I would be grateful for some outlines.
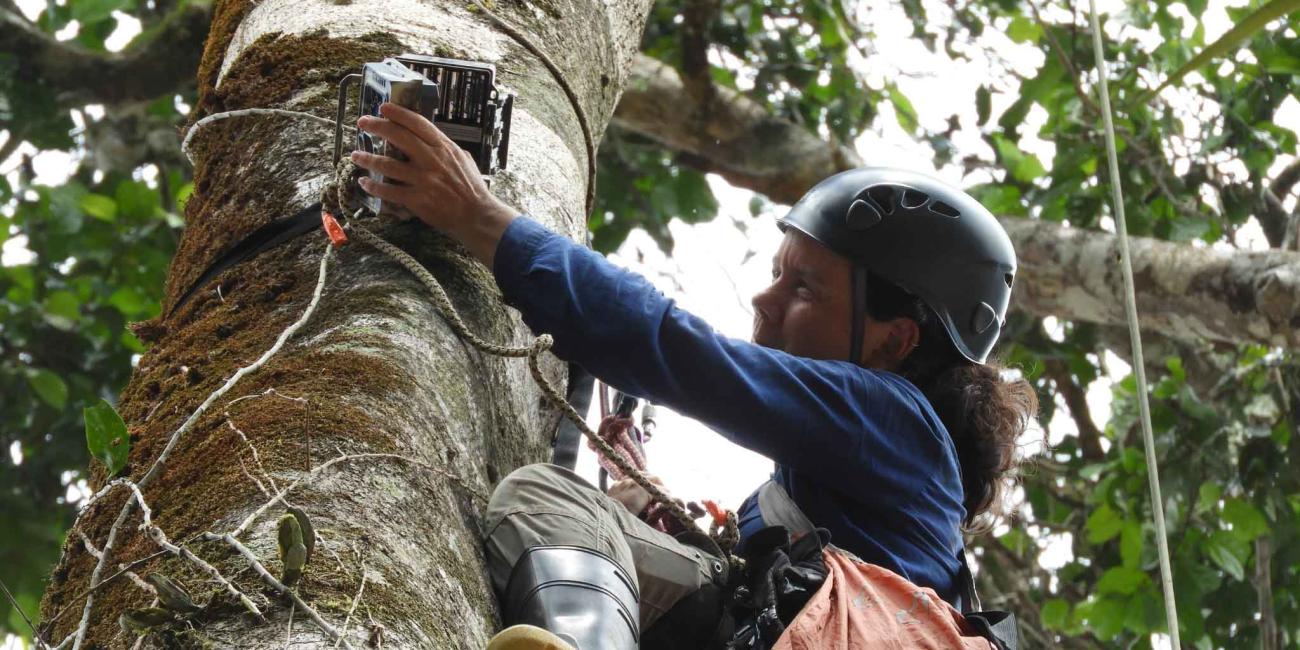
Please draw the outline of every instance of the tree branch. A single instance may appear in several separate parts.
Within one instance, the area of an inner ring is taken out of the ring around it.
[[[191,84],[203,45],[211,15],[211,4],[206,1],[194,1],[183,4],[153,28],[140,35],[131,46],[119,53],[103,53],[90,51],[70,43],[59,41],[42,31],[20,14],[0,5],[0,53],[13,55],[18,62],[18,76],[25,81],[50,85],[56,90],[59,105],[66,107],[95,103],[115,104],[126,101],[152,99]]]
[[[778,202],[793,203],[816,183],[834,173],[863,164],[853,151],[826,143],[808,130],[769,114],[761,105],[730,89],[720,88],[709,112],[703,114],[674,69],[642,55],[634,62],[631,80],[613,116],[617,124],[683,154],[704,171],[718,173],[731,183],[763,194]],[[1300,330],[1291,323],[1300,321],[1300,254],[1279,251],[1247,252],[1200,249],[1147,238],[1131,238],[1142,328],[1172,338],[1190,341],[1248,342],[1300,347]],[[1113,234],[1067,228],[1037,220],[1002,218],[1016,247],[1021,269],[1013,306],[1030,314],[1105,325],[1125,324],[1120,294],[1121,282],[1116,263],[1117,241]]]
[[[707,109],[688,92],[679,73],[670,66],[640,54],[634,61],[629,82],[615,111],[613,123],[656,141],[668,149],[687,154],[703,171],[717,173],[735,185],[758,191],[779,202],[793,203],[812,185],[833,173],[861,165],[862,161],[851,149],[826,143],[789,121],[770,115],[764,107],[731,89],[718,86]]]
[[[1100,462],[1106,454],[1100,445],[1101,433],[1091,418],[1084,387],[1078,385],[1064,362],[1057,359],[1048,359],[1045,365],[1046,374],[1053,382],[1065,401],[1067,409],[1076,425],[1082,457],[1089,462]]]

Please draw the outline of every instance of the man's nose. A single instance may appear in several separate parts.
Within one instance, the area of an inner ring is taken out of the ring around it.
[[[760,315],[764,320],[770,323],[775,323],[779,322],[780,314],[780,302],[779,298],[772,289],[771,286],[753,295],[751,303],[755,310],[756,314]]]

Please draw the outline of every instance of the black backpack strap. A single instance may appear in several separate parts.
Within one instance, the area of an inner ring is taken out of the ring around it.
[[[571,470],[575,468],[583,433],[566,417],[561,417],[552,439],[552,458],[551,463]],[[576,364],[568,363],[569,377],[566,399],[578,412],[585,415],[589,409],[594,389],[595,377]]]
[[[964,548],[958,554],[959,561],[958,584],[960,590],[959,595],[961,599],[958,605],[958,609],[963,612],[978,611],[982,606],[975,588],[973,576]]]
[[[1004,611],[982,611],[982,606],[975,588],[973,576],[964,549],[958,555],[960,564],[958,578],[961,601],[958,606],[966,620],[977,633],[994,644],[1000,650],[1018,650],[1018,633],[1016,619],[1012,613]]]

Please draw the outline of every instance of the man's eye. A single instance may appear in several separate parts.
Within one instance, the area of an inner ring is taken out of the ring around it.
[[[771,273],[771,276],[773,280],[775,280],[779,279],[780,275],[780,270],[778,269],[773,269]]]

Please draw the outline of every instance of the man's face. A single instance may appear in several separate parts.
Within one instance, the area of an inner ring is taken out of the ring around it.
[[[791,228],[786,230],[785,236],[773,259],[772,282],[770,286],[753,297],[754,315],[753,342],[800,356],[818,359],[846,360],[849,352],[851,305],[850,295],[851,265],[849,261],[797,230]]]

